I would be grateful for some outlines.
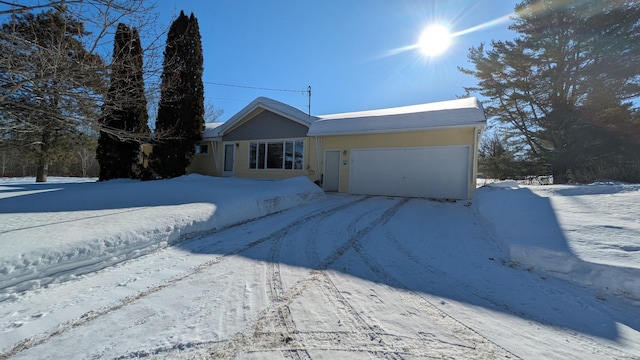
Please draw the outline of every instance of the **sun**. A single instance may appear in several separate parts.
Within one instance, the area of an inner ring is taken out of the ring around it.
[[[446,26],[438,24],[433,24],[425,28],[421,34],[418,43],[419,47],[423,54],[429,57],[435,57],[442,54],[450,47],[452,40],[451,32],[449,30]]]

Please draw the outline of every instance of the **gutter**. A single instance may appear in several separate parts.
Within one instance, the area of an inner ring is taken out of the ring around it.
[[[212,147],[214,162],[216,173],[219,173],[219,168],[218,159],[217,157],[219,152],[218,149],[218,144],[220,144],[220,143],[214,140],[212,142]]]
[[[477,129],[479,124],[466,124],[464,125],[447,125],[428,127],[422,127],[399,129],[385,129],[363,130],[346,131],[344,132],[341,131],[337,132],[309,132],[307,136],[330,136],[353,135],[380,134],[392,133],[409,132],[417,131],[440,130],[449,129],[468,128],[472,128]]]
[[[472,184],[474,184],[474,188],[469,190],[468,198],[471,199],[472,197],[473,191],[477,185],[478,162],[479,146],[480,138],[484,127],[475,127],[474,129],[473,150],[472,154],[473,168],[472,179],[470,179]]]
[[[321,170],[320,161],[321,157],[320,156],[320,151],[321,147],[319,141],[320,140],[318,136],[314,136],[315,140],[316,148],[317,167],[318,175],[317,180],[322,181],[323,179],[323,175]]]

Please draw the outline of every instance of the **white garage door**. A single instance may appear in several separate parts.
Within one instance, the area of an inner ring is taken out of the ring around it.
[[[349,193],[360,194],[420,197],[455,199],[466,199],[468,190],[470,163],[469,158],[470,146],[438,146],[436,147],[355,149],[351,151],[350,164]]]

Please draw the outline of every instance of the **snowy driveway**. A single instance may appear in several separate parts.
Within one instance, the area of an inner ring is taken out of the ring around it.
[[[628,316],[632,308],[613,299],[598,299],[585,290],[559,280],[549,279],[504,264],[500,249],[466,203],[442,203],[429,200],[335,195],[236,227],[179,244],[75,280],[26,293],[19,301],[0,302],[0,358],[136,358],[140,357],[291,358],[632,358],[640,356],[638,317]]]

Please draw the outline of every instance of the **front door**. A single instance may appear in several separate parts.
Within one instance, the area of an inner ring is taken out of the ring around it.
[[[223,164],[223,176],[234,176],[234,169],[235,147],[235,143],[224,143]]]
[[[340,150],[327,150],[325,153],[325,166],[324,173],[323,186],[325,191],[334,192],[339,192],[339,186],[340,154]]]

